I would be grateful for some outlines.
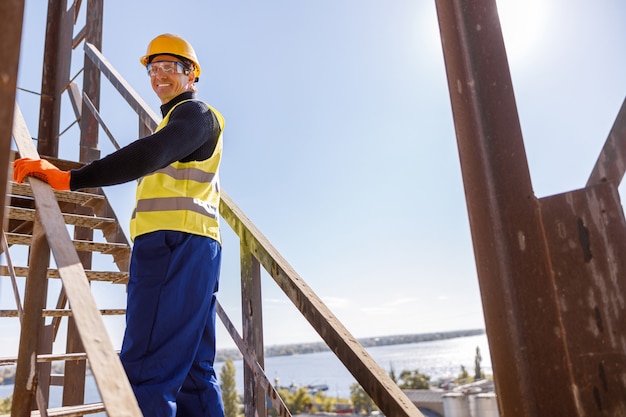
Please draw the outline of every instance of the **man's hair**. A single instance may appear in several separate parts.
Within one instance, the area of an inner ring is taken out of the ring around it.
[[[188,74],[194,71],[194,65],[192,61],[186,58],[179,56],[177,56],[181,61],[186,74]]]

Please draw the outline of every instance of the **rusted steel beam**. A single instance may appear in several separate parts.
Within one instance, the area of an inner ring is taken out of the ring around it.
[[[587,182],[587,186],[595,185],[607,181],[612,181],[618,184],[620,183],[626,170],[626,98],[620,109],[599,157]]]
[[[73,10],[67,11],[67,0],[49,0],[48,6],[44,58],[43,62],[37,149],[39,154],[56,157],[58,153],[58,148],[61,102],[61,95],[69,81],[69,76],[71,60],[71,43],[73,24]]]
[[[0,27],[2,27],[2,36],[0,36],[0,60],[3,64],[0,68],[0,226],[4,231],[5,222],[4,211],[7,188],[7,167],[11,161],[12,151],[10,153],[11,135],[16,88],[22,31],[24,7],[24,0],[5,0],[0,2]]]
[[[553,276],[538,203],[533,193],[507,59],[496,7],[495,0],[437,0],[436,3],[469,217],[495,381],[501,413],[506,416],[535,417],[551,415],[582,416],[576,384],[574,380]]]
[[[578,416],[616,416],[626,415],[626,317],[626,279],[626,225],[618,191],[613,181],[580,190],[541,199],[540,203],[546,238],[548,242],[563,326],[562,336],[566,341],[569,366],[578,409]],[[561,381],[555,389],[565,389]]]
[[[226,193],[221,191],[220,214],[245,244],[248,250],[259,262],[322,338],[337,357],[348,369],[385,415],[397,417],[423,417],[417,408],[357,341],[305,282],[245,215],[234,203]]]
[[[94,160],[99,159],[100,155],[98,148],[98,137],[99,127],[98,122],[83,102],[83,107],[81,112],[80,127],[81,132],[80,143],[80,162],[90,162]],[[102,36],[103,0],[88,0],[86,12],[86,25],[85,42],[91,44],[98,50],[102,50]],[[101,76],[100,72],[93,62],[85,56],[84,65],[83,93],[89,97],[96,110],[100,108],[100,82]]]

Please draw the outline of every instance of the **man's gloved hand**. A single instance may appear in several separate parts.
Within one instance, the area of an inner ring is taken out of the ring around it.
[[[46,160],[41,159],[21,158],[13,162],[13,180],[21,184],[26,176],[31,176],[42,180],[48,183],[53,188],[57,190],[69,190],[71,173],[68,171],[62,171]]]

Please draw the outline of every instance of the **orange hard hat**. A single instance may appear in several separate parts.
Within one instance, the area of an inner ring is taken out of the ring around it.
[[[162,34],[153,39],[149,44],[145,55],[140,58],[141,65],[145,66],[149,63],[150,57],[162,54],[178,56],[189,60],[193,62],[196,80],[200,77],[201,69],[196,54],[190,43],[178,35],[172,34]]]

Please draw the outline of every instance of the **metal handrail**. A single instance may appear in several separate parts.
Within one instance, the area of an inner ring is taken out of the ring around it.
[[[305,282],[236,205],[222,189],[219,212],[242,242],[242,250],[246,249],[266,270],[331,349],[385,414],[396,417],[418,417],[423,416],[397,385],[356,340]],[[85,43],[85,54],[126,100],[138,115],[140,119],[151,131],[157,126],[156,117],[149,107],[93,45]],[[262,346],[249,346],[258,354],[262,354]],[[247,390],[243,395],[255,395]],[[241,253],[242,261],[247,254]],[[236,340],[237,335],[230,334]]]

